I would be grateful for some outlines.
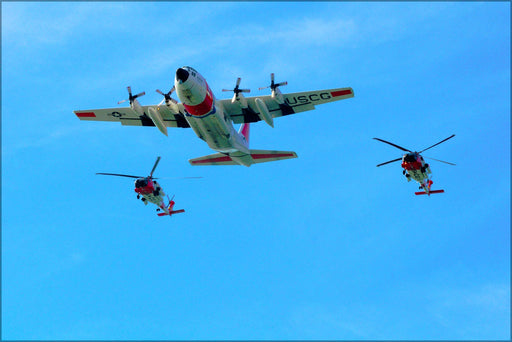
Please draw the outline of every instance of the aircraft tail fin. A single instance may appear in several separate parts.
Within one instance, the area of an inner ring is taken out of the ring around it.
[[[256,163],[270,162],[279,160],[297,158],[297,154],[292,151],[259,150],[250,149],[250,154],[239,152],[228,154],[217,153],[189,160],[190,164],[195,166],[200,165],[240,165],[249,166]]]
[[[239,133],[246,139],[247,143],[249,143],[250,125],[250,123],[245,123],[243,124],[242,124],[239,130]]]
[[[419,192],[415,192],[415,195],[423,195],[427,194],[428,195],[438,193],[444,193],[444,190],[432,190],[428,192],[428,193],[424,191]]]

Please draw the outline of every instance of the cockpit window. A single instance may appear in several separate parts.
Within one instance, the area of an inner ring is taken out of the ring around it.
[[[135,187],[138,188],[145,187],[147,184],[147,180],[145,179],[137,179],[135,183]]]
[[[407,162],[414,162],[416,161],[415,154],[411,153],[404,155],[404,161]]]

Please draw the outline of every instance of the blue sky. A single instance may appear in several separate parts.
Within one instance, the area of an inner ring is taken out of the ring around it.
[[[74,3],[2,2],[2,339],[453,339],[510,339],[510,3],[278,2],[154,2]],[[219,99],[231,97],[220,89],[233,87],[237,77],[242,77],[242,87],[252,89],[251,95],[267,94],[256,89],[269,83],[269,73],[276,72],[276,81],[288,81],[285,92],[352,86],[355,98],[318,106],[316,110],[275,120],[274,130],[262,122],[251,125],[251,148],[297,151],[298,159],[245,167],[191,167],[186,160],[213,152],[189,129],[170,129],[167,138],[155,128],[125,127],[116,123],[80,122],[72,110],[108,107],[127,97],[126,86],[132,85],[134,92],[146,91],[141,104],[157,104],[161,99],[154,89],[170,90],[175,69],[186,64],[198,69]],[[418,151],[452,134],[456,137],[424,154],[458,164],[453,166],[431,161],[435,188],[447,191],[439,196],[416,197],[417,185],[405,181],[398,163],[378,168],[374,165],[401,156],[401,151],[371,139],[376,136]],[[199,180],[161,180],[165,191],[176,196],[176,206],[188,212],[164,219],[136,199],[131,179],[95,176],[96,172],[148,174],[157,156],[163,157],[154,175],[161,177],[204,176]]]

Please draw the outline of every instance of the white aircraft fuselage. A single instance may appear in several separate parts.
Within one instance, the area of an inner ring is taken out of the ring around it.
[[[194,69],[190,67],[182,67],[177,70],[175,80],[176,92],[186,111],[185,118],[198,137],[206,142],[210,148],[221,153],[227,153],[231,154],[239,151],[248,154],[250,153],[248,142],[243,134],[238,132],[233,125],[232,120],[225,113],[221,102],[217,101],[212,91],[203,77]]]

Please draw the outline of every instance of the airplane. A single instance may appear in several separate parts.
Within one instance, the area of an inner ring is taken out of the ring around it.
[[[171,200],[167,195],[168,203],[165,205],[164,198],[165,194],[162,188],[153,177],[153,174],[161,158],[159,155],[148,177],[146,177],[113,173],[95,173],[98,175],[121,176],[120,177],[136,178],[135,183],[135,191],[137,194],[137,199],[141,199],[144,204],[153,203],[158,207],[156,211],[164,211],[156,215],[160,216],[173,216],[171,215],[185,212],[185,209],[173,210],[175,204],[174,197]],[[184,177],[187,178],[202,178],[200,177]]]
[[[431,173],[430,165],[426,163],[424,158],[419,154],[450,139],[456,135],[454,134],[449,137],[419,152],[414,152],[390,142],[377,138],[372,138],[374,139],[383,142],[406,152],[402,157],[376,165],[377,167],[397,161],[402,160],[403,176],[404,174],[409,182],[412,178],[420,184],[419,189],[424,191],[415,192],[416,195],[427,195],[444,192],[444,190],[431,190],[431,186],[433,182],[431,178]],[[452,163],[432,158],[428,158],[451,165],[457,165]]]
[[[241,165],[249,167],[254,164],[298,157],[294,151],[257,150],[249,148],[249,124],[264,120],[269,126],[275,127],[272,119],[315,109],[316,105],[354,97],[354,93],[351,87],[283,94],[279,89],[288,82],[276,83],[272,72],[270,85],[259,90],[270,88],[272,95],[249,97],[242,95],[251,91],[239,88],[241,79],[237,79],[235,87],[231,90],[225,89],[223,91],[232,91],[234,95],[231,99],[218,100],[202,75],[189,65],[177,69],[172,89],[166,93],[155,90],[165,98],[157,105],[142,106],[136,99],[146,93],[132,94],[131,87],[127,87],[129,98],[118,103],[129,101],[130,107],[83,110],[73,111],[80,120],[93,121],[117,121],[123,125],[140,126],[155,126],[167,137],[167,127],[192,128],[198,137],[206,142],[216,153],[188,160],[191,165]],[[181,103],[170,96],[175,90]],[[239,130],[235,130],[234,124],[241,124]]]

